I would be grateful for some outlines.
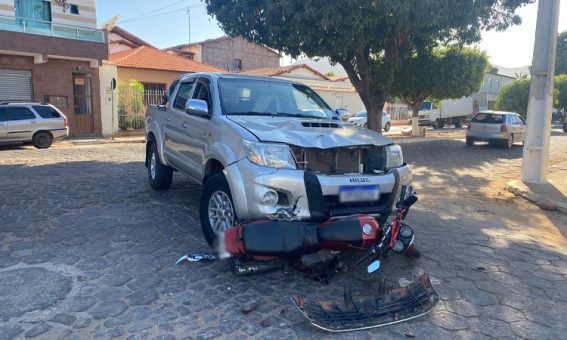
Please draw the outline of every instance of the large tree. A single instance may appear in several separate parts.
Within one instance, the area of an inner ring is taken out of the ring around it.
[[[556,63],[555,74],[558,75],[563,74],[567,74],[567,31],[563,31],[565,32],[560,33],[558,37],[557,45],[556,58]]]
[[[249,40],[281,51],[294,57],[304,54],[310,57],[326,56],[343,66],[366,107],[369,114],[368,127],[381,132],[380,114],[389,95],[396,68],[416,51],[446,44],[470,44],[480,41],[482,30],[498,29],[502,30],[521,21],[514,10],[534,0],[318,0],[205,0],[208,13],[215,16],[226,33],[232,36],[241,36]]]
[[[413,110],[413,134],[417,134],[417,123],[419,107],[424,100],[429,99],[439,100],[448,99],[456,99],[473,94],[479,90],[482,84],[485,73],[489,68],[488,58],[485,53],[477,49],[467,48],[460,49],[454,48],[438,48],[431,51],[419,51],[401,64],[395,74],[395,80],[392,86],[391,94],[404,100]]]

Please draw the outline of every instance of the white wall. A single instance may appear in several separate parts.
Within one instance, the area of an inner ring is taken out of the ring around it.
[[[111,81],[113,77],[118,79],[116,66],[108,64],[105,61],[99,69],[100,84],[101,108],[102,135],[105,137],[110,137],[113,131],[112,126],[113,116],[112,107],[113,109],[112,100],[112,91],[110,87]],[[116,90],[114,90],[114,131],[118,130],[118,100]]]

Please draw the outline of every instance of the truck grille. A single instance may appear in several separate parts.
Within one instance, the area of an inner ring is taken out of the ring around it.
[[[293,152],[299,169],[306,170],[310,170],[320,174],[333,174],[362,173],[371,174],[385,170],[386,160],[385,148],[374,146],[350,147],[333,148],[329,149],[305,148],[295,146],[291,146]]]

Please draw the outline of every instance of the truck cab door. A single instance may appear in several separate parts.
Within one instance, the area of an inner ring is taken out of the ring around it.
[[[196,83],[192,95],[192,99],[198,99],[207,103],[208,109],[208,115],[202,115],[185,113],[182,126],[183,130],[180,142],[181,154],[183,158],[183,162],[189,165],[189,170],[192,177],[197,181],[201,181],[203,177],[203,171],[204,167],[205,155],[208,145],[208,136],[209,124],[213,111],[213,105],[211,84],[211,80],[205,77],[200,77]]]
[[[164,121],[164,150],[167,161],[176,168],[187,173],[187,166],[183,163],[183,159],[181,152],[180,142],[182,133],[184,133],[183,125],[183,121],[185,114],[184,109],[186,104],[190,97],[196,78],[191,78],[180,83],[174,95],[173,100],[170,101],[169,110],[167,110]]]

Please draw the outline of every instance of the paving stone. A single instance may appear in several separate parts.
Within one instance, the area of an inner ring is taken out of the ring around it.
[[[210,328],[198,334],[197,339],[202,340],[206,340],[216,338],[222,335],[222,334],[218,329],[214,329]]]
[[[127,297],[128,302],[130,306],[146,305],[150,304],[155,301],[159,298],[159,296],[155,291],[151,290],[139,290],[128,296]]]
[[[176,339],[175,336],[174,336],[170,334],[165,334],[167,335],[160,335],[153,338],[155,340],[174,340]]]
[[[0,301],[2,301],[2,306],[0,309],[0,319],[3,319],[20,316],[27,312],[39,310],[43,310],[59,302],[68,294],[71,289],[71,279],[58,273],[38,267],[31,267],[4,271],[0,276]]]
[[[109,338],[115,338],[122,337],[124,334],[124,332],[122,328],[121,327],[117,327],[108,331],[107,334]]]
[[[115,317],[123,313],[128,307],[121,301],[109,301],[107,302],[103,302],[88,310],[88,313],[95,319],[103,319],[111,317]]]
[[[558,339],[562,336],[551,328],[526,320],[527,321],[522,321],[511,323],[510,326],[512,330],[516,336],[525,338],[530,339]]]
[[[151,328],[155,325],[152,320],[148,319],[137,321],[136,321],[128,326],[128,331],[131,332],[136,332],[144,330]]]
[[[72,315],[64,314],[60,314],[56,314],[53,318],[52,317],[49,321],[69,326],[74,325],[72,324],[76,321],[76,317]]]
[[[53,327],[48,324],[44,323],[41,323],[33,327],[25,333],[25,337],[28,338],[33,338],[41,335],[49,331],[49,330]]]
[[[479,290],[462,290],[461,293],[463,297],[464,301],[478,305],[482,306],[493,305],[498,303],[498,299],[491,293],[486,292]]]
[[[13,339],[23,332],[23,330],[21,327],[17,326],[0,325],[0,340],[9,340]]]
[[[73,312],[81,312],[85,311],[95,304],[96,303],[96,299],[94,297],[90,296],[77,296],[75,297],[71,297],[69,300],[68,305],[68,309]]]
[[[527,319],[525,312],[511,307],[499,305],[493,305],[491,306],[486,306],[482,308],[482,315],[490,318],[495,319],[501,320],[507,322],[514,322]]]
[[[79,329],[85,328],[90,326],[92,322],[92,319],[88,318],[81,318],[83,319],[78,319],[75,323],[74,328]]]
[[[434,311],[429,314],[429,320],[434,324],[440,327],[450,331],[455,330],[467,329],[468,327],[467,319],[462,316],[448,312],[442,311]]]
[[[466,317],[478,316],[482,313],[480,312],[481,306],[477,305],[467,302],[463,300],[455,300],[451,301],[447,301],[445,305],[446,305],[447,310],[456,314]]]

